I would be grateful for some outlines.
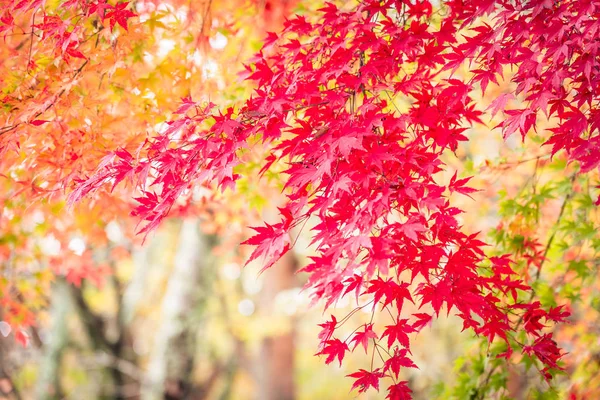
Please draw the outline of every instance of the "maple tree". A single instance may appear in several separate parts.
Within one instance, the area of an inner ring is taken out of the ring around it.
[[[258,171],[243,168],[251,160],[260,159],[260,175],[283,177],[286,202],[279,208],[280,220],[253,228],[256,233],[243,243],[254,247],[248,262],[259,259],[267,269],[291,249],[298,234],[308,224],[315,254],[303,269],[315,303],[321,301],[326,309],[348,296],[354,298],[356,309],[341,319],[332,315],[321,327],[319,353],[328,365],[361,347],[379,362],[349,375],[360,392],[378,388],[385,379],[389,399],[411,398],[408,382],[401,379],[401,370],[418,367],[410,358],[411,338],[443,313],[455,313],[462,319],[464,329],[471,329],[499,359],[512,359],[515,352],[527,357],[547,381],[562,368],[563,352],[551,335],[551,326],[569,317],[565,305],[538,301],[528,279],[531,266],[539,276],[555,236],[551,235],[545,249],[523,226],[532,226],[536,219],[497,232],[497,251],[488,250],[481,236],[462,226],[457,197],[479,195],[462,171],[450,171],[446,159],[468,140],[471,126],[484,123],[484,117],[497,117],[504,139],[518,133],[523,141],[534,136],[553,160],[565,159],[560,173],[569,173],[568,182],[586,178],[593,188],[600,162],[598,92],[599,75],[598,40],[600,0],[568,1],[448,0],[439,4],[424,0],[366,0],[359,2],[325,3],[315,18],[298,15],[287,20],[281,33],[269,33],[260,52],[245,67],[241,76],[255,83],[255,90],[243,104],[222,107],[184,95],[168,122],[145,141],[137,134],[133,145],[110,138],[104,147],[113,147],[96,169],[98,158],[87,159],[81,154],[67,156],[85,161],[87,167],[58,178],[61,186],[71,188],[69,203],[101,195],[128,182],[136,194],[132,214],[143,223],[139,233],[148,235],[180,201],[191,201],[191,189],[200,185],[235,192],[238,179]],[[78,28],[44,15],[43,25],[33,25],[51,37],[44,51],[59,53],[73,80],[83,69],[92,50]],[[5,153],[16,149],[21,125],[44,126],[48,111],[62,95],[58,90],[29,100],[33,105],[10,111],[13,122],[1,131]],[[106,23],[105,36],[121,26],[127,35],[128,20],[135,15],[125,4],[67,2],[92,21]],[[18,13],[34,19],[38,2],[9,3],[2,18],[2,31],[13,31]],[[373,319],[347,334],[342,326],[360,309],[372,310]],[[477,100],[505,79],[513,85],[484,107]],[[588,189],[589,205],[600,205],[600,197]],[[376,314],[388,315],[391,319],[382,325],[373,321]],[[475,388],[472,398],[483,398],[486,388]],[[35,60],[29,59],[19,67],[35,70]],[[521,238],[517,246],[501,234]],[[545,199],[531,194],[539,204]]]

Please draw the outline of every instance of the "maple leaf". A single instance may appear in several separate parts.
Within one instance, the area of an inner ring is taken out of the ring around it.
[[[404,299],[414,302],[408,289],[408,285],[405,281],[399,285],[390,278],[385,281],[379,277],[378,278],[369,282],[370,286],[365,293],[374,295],[374,307],[383,298],[384,302],[383,303],[382,309],[396,300],[397,309],[401,311]]]
[[[110,10],[113,9],[113,6],[107,3],[106,0],[98,0],[94,2],[91,2],[89,6],[88,11],[89,14],[93,14],[95,13],[100,18],[104,18],[106,14],[106,10]]]
[[[456,192],[463,194],[471,198],[470,193],[478,192],[479,190],[472,188],[464,186],[472,177],[463,178],[456,181],[457,173],[456,171],[450,181],[450,183],[448,187],[451,193]]]
[[[190,108],[194,107],[198,104],[192,100],[191,96],[188,96],[181,99],[181,103],[182,103],[179,107],[174,113],[175,114],[185,114]]]
[[[347,344],[343,342],[338,339],[334,339],[326,341],[324,346],[321,351],[314,355],[328,355],[324,363],[329,364],[337,357],[340,367],[346,351],[350,351]]]
[[[530,355],[535,354],[536,357],[549,368],[556,369],[562,369],[558,364],[558,362],[564,355],[559,348],[556,343],[552,338],[552,334],[548,333],[538,337],[532,345],[523,346],[523,353]]]
[[[354,136],[345,135],[332,141],[332,148],[337,148],[342,157],[348,157],[352,150],[362,150],[364,149],[361,142],[361,138]]]
[[[368,347],[368,343],[370,339],[376,339],[378,338],[377,334],[373,330],[373,324],[366,324],[364,331],[356,332],[351,342],[355,342],[352,350],[354,350],[359,344],[363,346],[366,354]]]
[[[414,323],[412,325],[416,332],[420,331],[422,328],[430,323],[432,319],[432,315],[425,313],[417,313],[413,314],[417,319],[418,320]]]
[[[402,225],[400,229],[408,238],[416,242],[420,239],[418,233],[427,231],[427,227],[417,220],[416,219],[412,219]]]
[[[279,38],[278,34],[274,32],[266,32],[267,36],[263,41],[263,50],[267,49],[277,42]]]
[[[0,17],[0,33],[7,31],[11,31],[14,25],[14,18],[11,13],[7,12],[4,12]]]
[[[411,359],[406,356],[408,350],[404,349],[400,349],[396,348],[393,355],[385,361],[383,369],[384,373],[391,371],[395,376],[397,378],[402,367],[407,368],[418,368]]]
[[[331,321],[329,321],[319,325],[323,329],[319,332],[318,337],[322,343],[320,344],[323,344],[330,340],[330,339],[334,332],[337,324],[337,321],[335,316],[331,315]]]
[[[128,30],[127,21],[130,18],[138,15],[133,12],[126,9],[129,4],[128,2],[119,2],[114,7],[109,9],[110,10],[103,15],[103,20],[109,19],[111,31],[117,23],[123,27],[126,31]],[[100,6],[98,6],[97,12],[101,12]]]
[[[510,266],[513,262],[508,255],[504,255],[499,257],[497,256],[490,257],[489,259],[492,263],[494,272],[496,274],[501,274],[512,275],[516,273]]]
[[[540,303],[536,302],[529,306],[523,317],[524,327],[526,331],[535,335],[539,335],[538,331],[542,330],[545,326],[540,321],[540,319],[546,317],[546,312],[540,308],[539,309]]]
[[[78,44],[78,43],[74,42],[70,42],[68,46],[66,48],[64,54],[73,57],[82,59],[86,59],[86,56],[77,48]],[[65,58],[66,62],[67,58]]]
[[[509,116],[497,126],[502,127],[503,133],[503,137],[506,139],[519,129],[523,140],[531,128],[531,127],[535,127],[536,118],[536,114],[533,110],[527,109],[511,109],[504,112]]]
[[[266,223],[264,227],[250,227],[258,233],[241,243],[256,246],[246,263],[247,264],[260,257],[264,257],[265,264],[261,271],[269,268],[286,253],[290,250],[291,244],[288,232],[284,228],[284,223],[280,223],[272,225]]]
[[[408,323],[408,319],[401,319],[397,318],[396,324],[386,326],[384,331],[381,336],[382,340],[386,336],[388,337],[387,342],[388,349],[389,347],[390,349],[396,340],[404,347],[409,349],[410,345],[408,334],[416,331],[414,327]]]
[[[384,375],[377,369],[371,371],[367,371],[361,368],[359,371],[352,374],[346,375],[356,379],[351,389],[359,388],[359,393],[365,392],[367,390],[372,387],[379,392],[379,379]]]
[[[344,283],[348,285],[345,290],[343,295],[345,295],[353,290],[355,290],[356,300],[358,304],[358,299],[360,291],[363,287],[363,277],[362,275],[354,274],[353,276],[344,281]]]
[[[485,335],[490,343],[492,342],[497,335],[505,341],[508,341],[507,336],[507,331],[511,329],[508,325],[507,320],[503,318],[497,318],[486,321],[480,328],[475,328],[475,333]]]
[[[430,284],[420,284],[418,293],[421,295],[422,299],[421,303],[426,304],[430,303],[437,316],[444,302],[448,302],[452,297],[452,285],[448,279],[444,279],[434,285]],[[448,310],[450,309],[450,305],[448,305]]]
[[[391,385],[388,388],[388,393],[385,399],[392,400],[412,400],[412,391],[409,387],[407,381],[402,381],[397,384]]]
[[[569,317],[571,313],[567,310],[565,310],[566,306],[565,305],[561,305],[559,306],[550,308],[546,315],[546,318],[557,323],[564,322]]]

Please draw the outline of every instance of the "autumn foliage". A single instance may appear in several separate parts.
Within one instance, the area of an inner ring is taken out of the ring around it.
[[[458,196],[478,197],[478,190],[461,171],[453,171],[445,160],[469,139],[471,129],[496,117],[504,139],[517,133],[524,142],[529,134],[541,139],[536,146],[549,150],[551,158],[566,158],[565,170],[577,167],[575,174],[595,174],[600,163],[600,110],[597,105],[600,85],[599,31],[600,1],[561,1],[449,0],[441,3],[417,0],[365,1],[326,3],[311,17],[297,15],[287,19],[281,32],[269,33],[261,50],[242,69],[241,76],[256,85],[251,96],[237,106],[225,107],[183,96],[165,126],[147,139],[115,144],[92,169],[84,154],[71,154],[72,162],[85,162],[87,167],[55,177],[69,192],[70,205],[124,186],[134,195],[132,213],[141,223],[139,233],[145,236],[156,228],[178,202],[190,201],[192,188],[202,186],[234,192],[245,162],[260,154],[260,176],[275,171],[283,182],[286,201],[279,209],[279,220],[252,228],[255,234],[243,243],[253,247],[248,262],[259,259],[267,269],[290,250],[307,225],[315,253],[302,269],[313,300],[328,308],[348,296],[357,308],[342,319],[333,315],[321,325],[318,353],[326,363],[342,363],[351,352],[373,353],[374,362],[349,375],[359,392],[384,387],[390,399],[410,399],[411,390],[400,371],[418,367],[411,358],[411,339],[441,314],[458,314],[466,328],[500,350],[494,356],[507,359],[525,355],[549,382],[561,368],[564,354],[552,336],[552,326],[565,321],[569,314],[565,305],[542,306],[518,265],[524,254],[539,272],[547,255],[537,242],[525,242],[521,254],[490,248],[480,234],[462,226]],[[72,20],[60,20],[60,13],[36,16],[37,2],[8,3],[0,21],[0,32],[7,35],[18,31],[15,21],[24,16],[36,18],[31,32],[44,36],[45,50],[76,80],[88,61],[88,38]],[[54,117],[49,111],[62,94],[40,89],[41,96],[26,100],[16,94],[7,94],[4,101],[10,112],[2,132],[3,153],[17,150],[21,127],[41,127]],[[124,36],[136,14],[127,3],[68,1],[63,7],[76,9],[80,18],[103,23],[106,36],[116,29]],[[350,335],[343,335],[341,327],[361,309],[372,310],[371,322],[356,326]],[[509,81],[511,85],[488,104],[480,101],[491,89]],[[36,70],[36,61],[32,58],[19,68]],[[389,316],[387,324],[373,323],[380,314]]]

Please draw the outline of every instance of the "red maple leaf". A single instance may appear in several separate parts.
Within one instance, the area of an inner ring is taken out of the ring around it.
[[[422,223],[418,221],[413,219],[413,220],[406,223],[401,226],[401,231],[409,238],[415,242],[419,240],[419,233],[427,231],[427,227],[422,224]]]
[[[125,8],[130,4],[127,2],[122,2],[116,4],[113,9],[108,9],[109,11],[105,13],[103,19],[109,19],[111,31],[117,23],[123,27],[126,31],[128,30],[127,21],[130,18],[138,15],[133,12]],[[101,12],[102,9],[98,5],[98,12]],[[106,9],[106,7],[103,8]]]
[[[450,181],[448,188],[451,193],[456,192],[460,193],[472,198],[470,195],[470,193],[478,192],[479,190],[472,188],[464,186],[472,177],[468,177],[463,179],[456,180],[457,173],[456,171]]]
[[[337,323],[336,317],[332,315],[331,316],[331,321],[329,321],[318,325],[323,328],[322,329],[318,335],[318,337],[320,340],[322,346],[325,342],[329,341],[336,327]]]
[[[565,305],[561,305],[556,307],[551,307],[546,316],[547,319],[553,321],[557,323],[564,322],[569,317],[571,313],[567,310],[565,310]]]
[[[350,291],[355,290],[356,300],[358,302],[359,293],[363,286],[363,277],[362,275],[354,274],[353,276],[345,280],[344,283],[348,285],[345,290],[343,295],[345,295],[350,292]]]
[[[368,371],[361,368],[359,371],[352,374],[346,375],[356,379],[351,389],[352,390],[355,388],[359,388],[359,393],[365,392],[367,390],[372,387],[379,392],[379,379],[384,376],[377,368],[373,371]]]
[[[364,331],[356,332],[351,342],[355,342],[352,351],[360,344],[364,347],[365,353],[367,353],[368,343],[369,339],[376,339],[378,338],[377,334],[373,330],[373,324],[366,324]]]
[[[552,338],[552,334],[548,333],[537,338],[532,345],[523,347],[523,352],[529,355],[533,354],[549,368],[556,369],[563,369],[558,365],[558,361],[562,358],[564,354],[557,345],[557,344]]]
[[[407,368],[418,368],[411,359],[406,356],[408,350],[404,349],[400,349],[396,348],[393,356],[386,360],[384,364],[383,371],[385,373],[391,370],[392,372],[397,378],[402,367]]]
[[[108,4],[106,0],[98,0],[95,2],[90,3],[88,11],[89,14],[97,14],[97,16],[104,19],[104,18],[106,14],[106,10],[110,10],[113,9],[113,5]]]
[[[535,302],[529,307],[523,316],[524,328],[527,332],[533,334],[537,336],[541,330],[546,326],[540,322],[540,318],[541,319],[547,316],[547,312],[540,308],[540,302]]]
[[[265,264],[262,270],[268,269],[290,249],[290,240],[288,232],[284,228],[284,222],[272,225],[266,223],[264,227],[251,227],[258,233],[242,243],[256,246],[246,263],[263,256],[265,260]]]
[[[370,286],[365,293],[374,295],[374,306],[382,299],[384,300],[382,309],[396,300],[397,309],[401,311],[403,303],[404,299],[414,302],[408,288],[408,284],[404,282],[400,284],[395,283],[392,278],[389,278],[385,281],[379,277],[378,278],[369,282]]]
[[[397,384],[389,386],[388,390],[388,394],[386,399],[391,400],[412,400],[412,390],[408,386],[408,381],[402,381]]]
[[[412,325],[416,332],[420,331],[422,328],[430,323],[432,319],[432,315],[430,315],[426,313],[417,313],[413,314],[417,319],[418,320],[414,323]]]
[[[325,345],[320,352],[316,353],[316,355],[328,355],[324,363],[329,364],[337,357],[341,367],[341,364],[343,359],[346,351],[349,351],[348,344],[337,339],[325,341]]]
[[[398,341],[403,347],[408,348],[410,344],[408,334],[416,331],[414,327],[408,323],[408,319],[397,319],[396,323],[392,325],[388,325],[381,336],[382,340],[387,335],[387,342],[388,348],[391,348],[394,342]]]

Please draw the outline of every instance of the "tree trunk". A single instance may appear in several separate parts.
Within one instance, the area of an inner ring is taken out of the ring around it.
[[[5,400],[21,400],[22,398],[12,378],[12,372],[16,369],[10,356],[9,351],[11,350],[13,343],[13,338],[8,339],[2,334],[0,334],[0,399]],[[4,320],[2,318],[2,308],[0,308],[0,320]]]
[[[63,353],[68,341],[68,334],[67,317],[72,308],[71,307],[70,295],[68,285],[63,279],[58,279],[53,286],[51,312],[52,326],[47,335],[48,339],[44,346],[44,353],[39,370],[39,377],[36,390],[37,394],[36,398],[41,400],[52,399],[59,399],[63,398],[60,382],[61,362]]]
[[[260,352],[260,358],[257,362],[257,366],[259,385],[258,400],[295,400],[294,365],[294,318],[285,315],[279,310],[275,309],[277,295],[282,291],[293,288],[295,284],[296,258],[290,250],[281,260],[268,270],[264,272],[264,284],[261,292],[260,305],[261,312],[267,315],[271,315],[275,318],[282,318],[286,328],[284,332],[268,336],[263,341]]]
[[[142,384],[141,400],[184,399],[191,387],[190,379],[194,364],[196,330],[189,316],[200,308],[210,289],[207,277],[212,262],[211,251],[214,242],[207,236],[199,233],[199,223],[197,219],[187,219],[182,222],[178,247],[162,304],[162,322],[155,337],[146,375]]]
[[[147,289],[147,278],[150,268],[150,250],[155,244],[155,238],[151,238],[147,244],[135,249],[132,253],[132,258],[134,269],[131,279],[124,290],[121,302],[121,323],[124,325],[129,325],[133,319],[137,308]]]

